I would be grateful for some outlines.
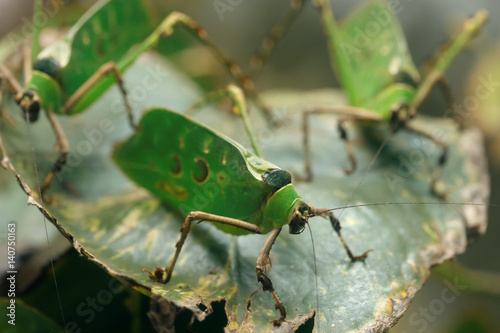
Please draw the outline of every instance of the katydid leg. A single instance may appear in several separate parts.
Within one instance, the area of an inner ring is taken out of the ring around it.
[[[109,75],[113,76],[119,88],[124,101],[126,111],[130,125],[133,129],[137,129],[134,123],[132,109],[127,98],[127,94],[120,71],[117,65],[112,62],[108,62],[100,67],[66,102],[63,106],[63,114],[69,114],[71,110],[81,99],[85,98],[87,92],[95,86],[100,81]],[[56,147],[58,147],[60,155],[54,164],[51,170],[45,179],[41,190],[42,192],[42,199],[44,194],[49,188],[55,174],[61,170],[66,163],[69,150],[69,145],[63,130],[53,113],[46,112],[57,139]]]
[[[380,115],[366,109],[348,106],[333,106],[331,107],[324,107],[304,110],[302,117],[303,131],[304,166],[305,173],[305,177],[300,178],[300,180],[311,181],[313,176],[311,166],[309,131],[309,123],[308,119],[311,115],[318,114],[332,114],[341,115],[341,118],[338,123],[338,129],[342,138],[345,143],[348,156],[351,163],[351,168],[343,170],[348,174],[349,174],[356,170],[356,163],[348,137],[347,133],[343,127],[343,123],[348,120],[354,120],[375,122],[379,122],[383,120]]]
[[[198,211],[189,213],[185,220],[180,231],[181,235],[175,246],[176,250],[170,264],[163,269],[160,267],[156,267],[155,271],[151,272],[145,268],[143,271],[148,273],[150,278],[155,281],[166,284],[170,281],[174,268],[185,241],[190,231],[192,221],[206,221],[229,225],[255,233],[260,234],[260,228],[253,224],[236,219],[220,216]]]
[[[347,243],[341,233],[341,228],[340,221],[334,216],[332,212],[326,211],[326,209],[316,209],[315,212],[316,214],[324,217],[328,217],[334,230],[335,230],[345,249],[347,254],[352,262],[358,261],[362,261],[366,259],[368,255],[368,253],[374,251],[371,249],[367,250],[362,254],[357,256],[353,255]]]
[[[100,80],[109,75],[113,75],[123,97],[124,102],[126,110],[130,125],[134,129],[136,129],[136,126],[133,121],[133,116],[132,109],[128,101],[127,97],[127,93],[124,86],[122,76],[118,67],[114,62],[108,62],[100,67],[73,95],[67,100],[63,107],[63,114],[69,114],[71,110],[81,99],[85,97],[86,93],[96,85]]]
[[[305,0],[291,0],[289,9],[286,15],[278,24],[274,26],[269,35],[264,38],[259,49],[255,53],[252,57],[251,62],[251,67],[249,77],[255,78],[259,74],[267,60],[268,60],[276,45],[288,30],[300,12],[304,5]]]
[[[286,312],[285,308],[278,295],[274,288],[270,278],[266,274],[266,265],[270,264],[270,260],[269,255],[272,247],[274,243],[281,231],[281,228],[277,228],[272,231],[269,235],[259,255],[257,260],[256,267],[257,279],[262,285],[263,291],[269,291],[272,295],[275,301],[275,308],[280,311],[281,317],[277,320],[273,320],[272,323],[276,325],[280,325],[286,318]]]
[[[50,112],[46,112],[47,117],[52,128],[56,136],[56,147],[59,151],[59,156],[53,165],[46,177],[40,190],[41,192],[41,198],[45,203],[50,203],[50,200],[47,200],[45,196],[46,191],[50,188],[51,183],[56,173],[60,172],[67,161],[67,157],[69,153],[69,144],[65,134],[60,123],[54,114]]]
[[[192,33],[198,40],[209,48],[217,59],[220,62],[227,68],[231,76],[242,88],[245,92],[257,105],[265,114],[269,121],[271,121],[271,112],[255,91],[253,81],[243,73],[239,65],[238,65],[223,53],[212,41],[208,36],[206,30],[199,25],[192,19],[183,13],[177,12],[172,12],[162,21],[158,27],[145,41],[138,45],[132,53],[125,59],[119,63],[120,69],[128,67],[141,54],[153,48],[158,44],[160,40],[172,36],[175,26],[183,26],[187,31]]]
[[[346,174],[351,174],[355,171],[357,167],[357,163],[355,158],[350,140],[348,138],[347,132],[344,125],[347,119],[345,117],[341,117],[340,119],[339,117],[337,128],[339,132],[339,134],[341,138],[345,143],[347,154],[351,164],[351,165],[350,169],[344,168],[343,169]]]
[[[124,100],[129,121],[131,127],[135,129],[136,127],[133,122],[133,117],[132,110],[129,103],[128,103],[126,91],[124,87],[122,77],[117,66],[113,62],[109,62],[100,67],[66,102],[63,107],[63,113],[68,114],[71,110],[85,95],[98,82],[108,75],[113,75],[119,87]],[[69,152],[69,144],[65,134],[59,122],[54,114],[50,112],[45,112],[56,136],[56,147],[59,151],[59,156],[53,165],[50,171],[44,181],[41,189],[42,199],[44,202],[48,202],[44,195],[50,187],[52,181],[56,173],[60,172],[66,163]]]
[[[433,141],[437,146],[441,147],[442,151],[438,161],[437,165],[434,169],[432,177],[431,186],[431,193],[437,196],[437,197],[445,200],[446,194],[438,191],[436,187],[437,187],[437,183],[442,171],[443,166],[446,162],[448,153],[448,146],[447,144],[431,134],[424,131],[420,129],[414,127],[409,124],[405,124],[405,128],[408,130]]]

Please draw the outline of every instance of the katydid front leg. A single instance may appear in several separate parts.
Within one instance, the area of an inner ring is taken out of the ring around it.
[[[56,136],[56,147],[59,151],[59,156],[53,165],[46,177],[40,190],[40,193],[42,201],[50,204],[51,200],[46,198],[46,193],[50,186],[54,176],[62,170],[67,161],[67,157],[69,153],[69,144],[65,134],[60,123],[57,118],[54,114],[50,112],[46,112],[47,117]]]
[[[203,221],[208,221],[223,224],[230,225],[259,234],[261,233],[259,227],[250,223],[236,219],[216,215],[198,211],[189,213],[185,220],[180,231],[181,235],[179,241],[175,244],[176,250],[170,264],[163,269],[160,267],[156,267],[154,273],[144,268],[143,271],[148,273],[151,279],[157,282],[166,284],[170,281],[174,268],[185,241],[191,229],[191,222],[197,220],[199,223]]]
[[[341,228],[340,221],[335,217],[333,213],[324,209],[315,209],[314,212],[315,214],[329,219],[333,228],[341,241],[346,252],[352,262],[359,261],[364,261],[367,257],[369,252],[374,251],[371,249],[367,250],[362,254],[357,256],[353,255],[347,243],[341,233]]]
[[[263,291],[269,291],[272,295],[275,301],[275,308],[280,311],[281,317],[277,320],[272,320],[273,325],[280,325],[286,318],[286,310],[283,304],[274,288],[270,278],[266,274],[266,268],[267,264],[270,264],[270,259],[269,257],[271,249],[275,241],[281,232],[281,228],[277,228],[272,231],[268,237],[258,257],[256,267],[256,272],[258,281],[262,284]]]
[[[283,38],[284,34],[288,31],[292,23],[293,23],[303,7],[305,0],[291,0],[290,7],[283,20],[279,22],[263,40],[260,47],[251,58],[251,67],[249,75],[250,77],[255,78],[261,71],[265,63],[269,58],[279,40]]]

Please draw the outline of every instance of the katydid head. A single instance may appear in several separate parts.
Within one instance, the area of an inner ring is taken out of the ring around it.
[[[416,114],[416,109],[412,107],[409,103],[403,102],[393,106],[391,110],[391,116],[390,121],[391,127],[395,130],[399,129],[403,125],[409,120],[411,120]]]
[[[38,120],[40,109],[40,99],[37,93],[32,89],[30,88],[22,92],[16,96],[16,101],[23,111],[23,116],[30,122],[34,122]]]
[[[16,96],[16,101],[20,106],[23,111],[23,117],[28,117],[30,122],[34,122],[37,121],[41,107],[42,100],[54,97],[52,90],[54,90],[53,83],[55,77],[60,68],[59,62],[52,57],[42,57],[37,59],[33,66],[33,71],[31,74],[31,79],[27,86],[27,88]],[[41,98],[41,96],[46,95],[48,98]]]
[[[289,225],[289,234],[297,234],[302,233],[310,217],[314,216],[314,209],[303,201],[298,201],[293,208]]]
[[[23,111],[23,115],[31,122],[34,122],[38,119],[41,108],[49,112],[61,113],[61,107],[63,104],[63,94],[59,83],[57,77],[60,67],[58,62],[52,58],[48,57],[44,57],[37,60],[34,65],[30,80],[23,91],[16,96],[16,101]]]

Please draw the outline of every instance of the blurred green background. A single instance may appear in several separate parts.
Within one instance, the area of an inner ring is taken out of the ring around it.
[[[473,94],[479,77],[492,76],[493,81],[500,81],[500,65],[497,57],[500,53],[500,2],[496,0],[467,1],[463,0],[420,1],[400,0],[401,11],[399,17],[414,60],[417,66],[423,65],[460,26],[464,20],[481,8],[487,9],[491,16],[483,32],[455,61],[446,75],[456,100],[459,104],[469,95]],[[221,1],[158,1],[154,4],[166,12],[176,10],[185,12],[206,28],[215,43],[243,67],[247,69],[250,56],[258,47],[262,39],[289,8],[289,0]],[[304,9],[280,43],[256,81],[257,90],[288,88],[310,89],[339,86],[330,67],[326,41],[317,10],[308,2]],[[423,289],[416,297],[405,315],[392,332],[497,332],[500,328],[500,297],[464,292],[454,301],[433,315],[426,317],[422,311],[429,309],[445,287],[444,278],[440,275],[432,277]],[[500,195],[497,189],[500,181],[500,146],[499,142],[500,120],[498,107],[500,92],[495,90],[492,97],[471,113],[475,122],[482,127],[486,135],[485,143],[489,159],[489,167],[491,178],[491,204],[500,203]],[[489,224],[487,233],[470,246],[466,253],[458,257],[459,262],[471,269],[500,273],[500,244],[497,240],[500,230],[498,219],[500,212],[499,208],[491,207],[489,214]],[[4,34],[25,19],[30,19],[31,2],[0,1],[0,33]],[[420,108],[421,112],[441,117],[447,107],[439,91],[434,91]],[[332,4],[336,17],[341,19],[362,1],[337,1]],[[205,71],[203,64],[188,65],[202,61],[186,51],[184,62],[193,70]],[[223,74],[224,68],[215,67],[216,74],[222,74],[220,80],[230,82]],[[217,11],[218,3],[226,4],[226,12]],[[199,45],[193,40],[193,47],[200,49]]]

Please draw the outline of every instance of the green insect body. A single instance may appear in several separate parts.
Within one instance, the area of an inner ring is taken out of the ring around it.
[[[140,122],[138,130],[134,135],[115,149],[113,159],[128,177],[174,208],[179,209],[185,216],[194,211],[201,211],[212,214],[238,219],[258,226],[261,233],[265,234],[292,221],[292,215],[300,206],[304,216],[309,216],[308,207],[294,190],[289,173],[258,157],[234,141],[208,128],[181,114],[163,109],[150,109],[145,113]],[[219,228],[228,233],[237,235],[248,234],[249,231],[222,224],[214,224]],[[305,224],[299,223],[291,226],[290,233],[301,232]]]
[[[479,31],[486,21],[488,16],[487,12],[481,11],[465,23],[461,32],[440,50],[435,62],[430,67],[429,73],[422,78],[412,60],[400,25],[390,5],[384,0],[372,0],[356,11],[340,24],[336,22],[328,0],[318,0],[314,3],[320,7],[322,21],[331,55],[331,64],[349,100],[350,105],[309,107],[304,113],[304,130],[305,180],[310,181],[313,177],[310,157],[308,116],[315,114],[339,114],[338,129],[345,143],[351,166],[343,170],[348,174],[353,173],[358,166],[344,124],[346,120],[360,121],[365,124],[388,123],[391,133],[403,128],[433,141],[435,145],[441,148],[441,154],[431,177],[431,192],[439,198],[446,198],[445,193],[436,188],[443,167],[447,160],[448,144],[434,135],[414,126],[411,121],[417,114],[417,109],[435,84],[439,83],[451,108],[452,114],[462,129],[465,127],[463,117],[454,108],[452,98],[444,74],[458,54]]]
[[[413,107],[419,93],[422,88],[420,74],[412,59],[400,24],[386,0],[373,0],[353,13],[339,25],[335,21],[327,0],[321,0],[322,19],[328,39],[332,61],[332,65],[338,76],[352,106],[364,108],[379,114],[386,120],[390,119],[393,111],[402,106]],[[479,11],[469,24],[466,24],[465,29],[444,51],[435,67],[440,73],[444,73],[458,53],[463,49],[468,41],[476,34],[487,19],[487,12]]]
[[[32,78],[26,87],[23,98],[32,99],[35,93],[39,98],[40,108],[59,114],[63,113],[62,106],[102,65],[108,62],[116,62],[119,72],[124,72],[132,62],[123,63],[119,63],[134,45],[144,40],[154,29],[151,22],[150,14],[142,1],[132,0],[126,0],[126,7],[118,0],[101,0],[88,10],[72,28],[64,39],[43,50],[36,58],[33,68]],[[97,82],[72,108],[67,110],[66,114],[76,114],[85,110],[116,82],[113,77],[109,76]]]
[[[256,275],[264,290],[271,293],[275,301],[275,307],[281,312],[281,318],[271,321],[278,326],[286,319],[286,310],[266,273],[266,266],[269,262],[269,253],[283,226],[288,225],[290,234],[302,233],[310,217],[319,216],[329,218],[351,261],[365,260],[370,249],[359,256],[354,256],[341,235],[339,222],[330,211],[315,208],[305,203],[295,190],[289,173],[253,154],[232,140],[181,114],[163,109],[157,108],[146,111],[141,120],[137,131],[126,141],[116,146],[113,155],[113,160],[128,177],[170,206],[184,214],[185,218],[172,260],[165,268],[157,267],[153,272],[143,269],[154,282],[169,283],[183,245],[189,233],[193,220],[212,222],[218,228],[232,235],[257,234],[269,234],[267,239],[257,260]]]

